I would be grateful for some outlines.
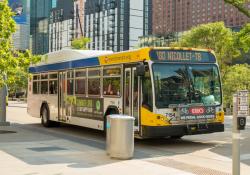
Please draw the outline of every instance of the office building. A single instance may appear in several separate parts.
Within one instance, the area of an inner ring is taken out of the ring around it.
[[[45,54],[49,52],[49,35],[48,31],[49,17],[50,11],[52,7],[52,0],[31,0],[30,7],[30,15],[31,13],[30,19],[30,23],[31,49],[33,54]]]
[[[247,22],[249,22],[250,20],[235,8],[231,5],[227,4],[222,0],[152,0],[152,8],[153,10],[152,15],[153,27],[152,32],[153,34],[164,35],[174,32],[181,32],[189,30],[191,27],[196,26],[200,24],[209,23],[219,21],[224,21],[226,26],[232,28],[236,28],[240,27]],[[246,4],[246,6],[250,8],[250,4]]]
[[[31,42],[31,48],[33,54],[44,54],[55,51],[70,47],[71,46],[71,42],[74,38],[82,36],[84,32],[80,29],[83,28],[83,18],[84,0],[75,0],[77,1],[71,0],[31,0],[30,6],[31,6],[30,28]]]
[[[29,46],[29,42],[30,34],[29,36],[30,28],[30,4],[29,0],[22,1],[20,0],[9,0],[9,5],[12,10],[13,13],[14,11],[14,17],[13,17],[16,23],[16,30],[12,37],[13,37],[13,42],[15,49],[22,51],[23,51],[30,48]]]
[[[70,0],[58,0],[57,3],[56,7],[53,7],[50,12],[49,29],[49,52],[57,51],[60,50],[64,48],[70,48],[71,46],[71,41],[76,38],[83,36],[83,20],[84,16],[83,15],[84,5],[83,0],[74,1]]]
[[[151,12],[151,0],[90,0],[86,0],[85,5],[85,23],[84,28],[85,32],[85,36],[90,38],[92,40],[89,44],[90,49],[119,51],[128,50],[134,48],[138,43],[138,39],[140,36],[147,35],[151,32],[150,26],[151,22],[149,13]]]

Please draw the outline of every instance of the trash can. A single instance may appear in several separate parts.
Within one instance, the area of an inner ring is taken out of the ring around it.
[[[128,159],[133,157],[134,149],[134,117],[123,115],[111,115],[109,116],[110,124],[109,132],[110,136],[108,139],[109,139],[108,150],[110,157],[114,158],[123,159]]]

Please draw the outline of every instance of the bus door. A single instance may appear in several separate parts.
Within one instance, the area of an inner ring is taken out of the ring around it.
[[[66,121],[66,107],[65,100],[64,100],[66,96],[66,72],[59,72],[59,83],[58,100],[58,106],[59,104],[58,111],[59,109],[58,115],[59,113],[58,117],[58,120],[61,121]]]
[[[124,104],[123,108],[124,110],[124,114],[135,117],[135,131],[139,131],[139,81],[140,83],[139,78],[136,74],[136,69],[135,67],[131,68],[125,68],[124,75],[124,89],[123,94],[124,92],[124,99],[123,97],[124,103],[122,104]]]

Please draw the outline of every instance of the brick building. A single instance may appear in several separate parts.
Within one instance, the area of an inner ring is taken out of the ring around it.
[[[153,26],[152,30],[153,34],[164,35],[173,32],[180,32],[188,30],[192,27],[200,24],[213,22],[220,21],[224,21],[226,26],[231,28],[240,27],[248,21],[250,21],[250,19],[245,16],[232,6],[227,4],[222,0],[152,0],[152,20]],[[247,4],[247,6],[250,10],[250,4]]]

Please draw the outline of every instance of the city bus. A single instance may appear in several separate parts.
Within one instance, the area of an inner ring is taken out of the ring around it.
[[[203,134],[224,131],[224,115],[222,103],[222,95],[220,73],[214,52],[212,50],[188,48],[171,48],[167,47],[161,48],[148,47],[133,50],[114,53],[110,51],[76,50],[63,50],[48,54],[46,61],[30,66],[29,70],[31,77],[28,82],[28,113],[32,116],[41,118],[41,123],[46,127],[53,126],[61,122],[105,131],[107,116],[113,114],[123,114],[135,117],[134,128],[135,137],[140,138],[162,138],[166,137],[179,138],[185,135]]]

